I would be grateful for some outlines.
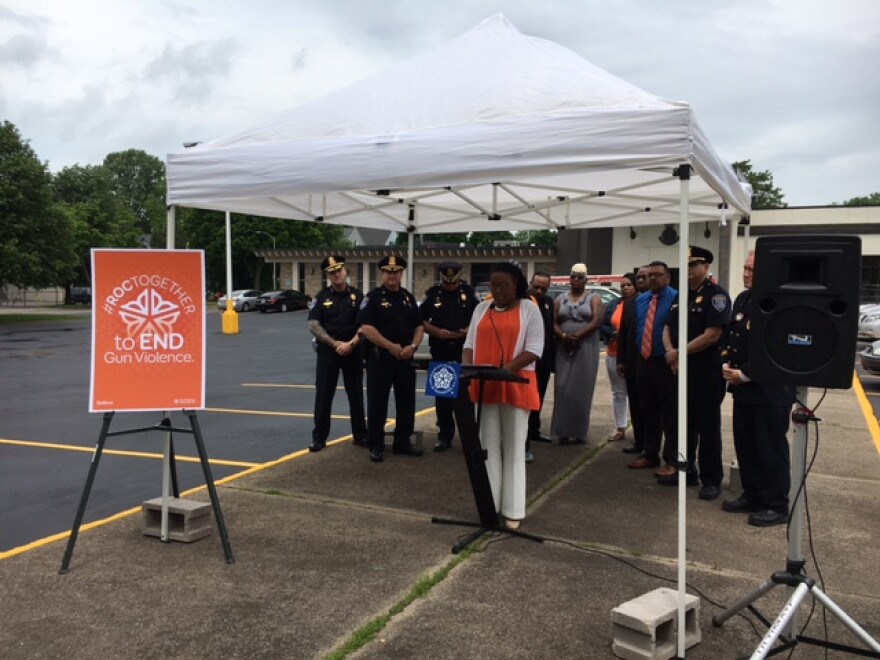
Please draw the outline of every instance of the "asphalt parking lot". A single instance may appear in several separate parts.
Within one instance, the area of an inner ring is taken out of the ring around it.
[[[0,498],[0,557],[39,540],[70,531],[101,425],[101,415],[88,413],[91,327],[89,315],[81,312],[78,319],[0,325]],[[314,357],[304,311],[272,314],[240,314],[238,335],[222,335],[220,315],[209,306],[207,318],[206,410],[197,413],[215,480],[306,450],[310,440],[314,391]],[[143,501],[160,495],[163,433],[154,432],[108,438],[83,521],[89,523],[139,506]],[[181,492],[205,482],[191,436],[176,435],[175,446]],[[119,413],[113,419],[111,431],[158,424],[162,413]],[[349,433],[346,398],[340,387],[334,401],[332,439],[344,439]],[[423,396],[423,376],[420,376],[416,411],[432,407],[432,401]],[[178,412],[171,416],[175,426],[187,426],[185,417]],[[366,462],[365,450],[350,446],[351,452],[362,452]]]

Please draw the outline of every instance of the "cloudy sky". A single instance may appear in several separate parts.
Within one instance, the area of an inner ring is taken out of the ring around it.
[[[728,161],[750,159],[757,170],[770,170],[790,205],[824,205],[880,191],[880,75],[880,2],[867,0],[703,0],[696,3],[651,0],[257,0],[0,0],[0,119],[11,121],[54,172],[70,164],[99,164],[108,153],[137,147],[161,158],[190,141],[205,141],[238,131],[404,59],[422,54],[468,30],[490,15],[501,11],[521,32],[558,42],[604,69],[662,98],[688,101],[718,153]]]

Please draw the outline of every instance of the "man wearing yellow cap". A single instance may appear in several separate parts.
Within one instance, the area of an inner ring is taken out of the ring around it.
[[[309,328],[317,340],[316,391],[314,410],[314,427],[309,451],[316,452],[324,448],[330,431],[332,404],[338,381],[339,372],[342,371],[345,390],[349,404],[352,435],[356,445],[367,446],[367,430],[364,413],[363,392],[363,360],[358,333],[357,317],[363,297],[362,291],[348,285],[344,256],[332,255],[324,259],[321,266],[331,284],[318,293],[308,316]]]
[[[384,429],[387,419],[388,400],[393,386],[395,396],[396,420],[392,452],[399,455],[421,456],[422,452],[411,444],[411,436],[414,430],[416,375],[411,360],[423,338],[424,330],[417,303],[413,295],[401,286],[401,275],[407,264],[404,258],[390,254],[379,261],[378,267],[381,273],[382,285],[370,291],[363,301],[358,318],[361,333],[370,345],[367,351],[367,385],[368,433],[371,462],[384,461]]]

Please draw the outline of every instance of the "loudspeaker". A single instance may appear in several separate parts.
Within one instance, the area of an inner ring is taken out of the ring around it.
[[[749,350],[750,376],[757,381],[840,389],[852,387],[857,333],[861,268],[861,239],[857,236],[821,235],[793,236],[759,237],[756,242],[750,317]]]

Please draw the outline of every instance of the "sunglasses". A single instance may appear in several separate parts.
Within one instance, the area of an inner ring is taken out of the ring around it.
[[[571,273],[569,278],[576,279],[584,279],[586,276],[584,274],[578,273]]]

